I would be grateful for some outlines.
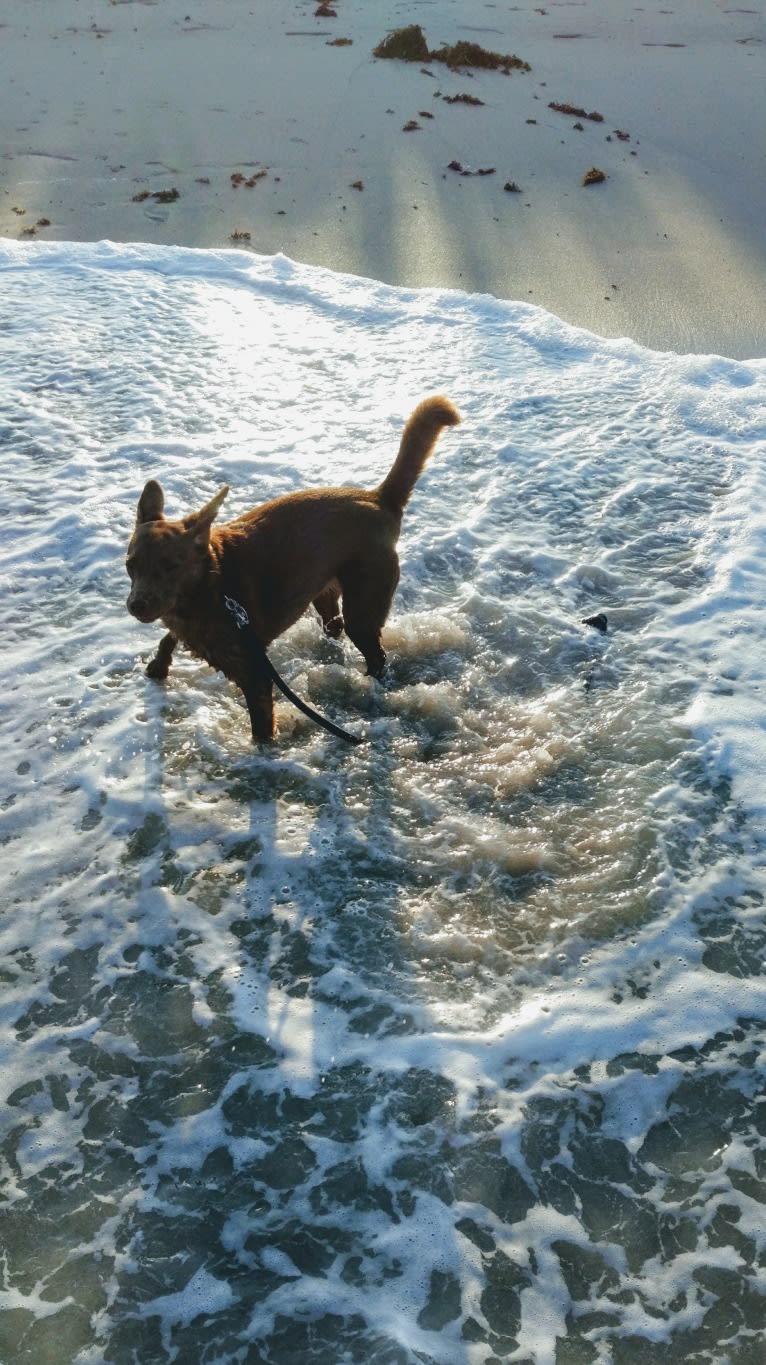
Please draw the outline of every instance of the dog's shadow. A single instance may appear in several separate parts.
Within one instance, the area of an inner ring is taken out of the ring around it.
[[[206,1022],[205,1038],[189,1038],[184,1070],[192,1057],[195,1082],[206,1101],[217,1151],[182,1151],[171,1199],[182,1203],[192,1189],[206,1229],[229,1205],[241,1220],[256,1197],[261,1212],[252,1225],[244,1262],[231,1255],[224,1269],[213,1246],[211,1264],[253,1308],[252,1246],[261,1244],[301,1269],[305,1267],[307,1238],[320,1261],[341,1252],[339,1290],[353,1275],[374,1283],[397,1270],[396,1248],[381,1250],[376,1230],[383,1219],[395,1236],[413,1214],[413,1192],[370,1177],[364,1165],[365,1135],[378,1127],[380,1106],[402,1105],[409,1116],[416,1079],[376,1057],[376,1045],[420,1031],[428,1010],[419,997],[401,928],[402,902],[414,876],[411,853],[399,846],[394,809],[397,727],[390,719],[372,723],[365,743],[353,749],[300,719],[286,723],[279,740],[235,759],[214,730],[220,715],[211,711],[208,731],[180,708],[190,697],[186,687],[177,698],[147,681],[146,710],[156,747],[145,763],[146,799],[157,813],[159,792],[168,836],[167,856],[156,864],[178,945],[167,976],[196,973],[186,984]],[[453,1088],[434,1073],[425,1105],[430,1122],[453,1125]],[[237,700],[231,712],[244,742],[247,720]],[[371,699],[370,711],[386,712],[384,696]],[[189,729],[197,728],[197,747],[190,752]],[[234,1167],[224,1151],[239,1151]]]
[[[294,1055],[296,1020],[300,1020],[303,1068],[325,1066],[322,1026],[328,1011],[338,1011],[351,1034],[398,1031],[411,1021],[413,988],[401,930],[402,897],[416,876],[410,850],[400,842],[394,812],[394,774],[397,763],[396,670],[386,689],[363,678],[360,669],[343,683],[342,653],[333,642],[323,642],[314,661],[324,674],[323,685],[310,687],[310,699],[345,721],[355,701],[362,703],[348,726],[364,738],[356,748],[318,729],[283,702],[277,708],[282,732],[275,741],[251,749],[246,716],[236,691],[190,662],[180,664],[195,672],[193,689],[145,683],[144,710],[153,738],[146,751],[143,807],[166,833],[152,873],[171,899],[172,917],[192,949],[200,936],[199,959],[216,958],[227,940],[228,967],[194,983],[195,993],[214,1000],[222,1031],[236,1027],[268,1037],[271,1048]],[[210,687],[210,707],[194,712]]]

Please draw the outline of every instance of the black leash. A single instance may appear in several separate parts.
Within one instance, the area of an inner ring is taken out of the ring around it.
[[[259,665],[264,668],[274,683],[294,706],[315,723],[337,737],[353,745],[357,745],[363,742],[362,737],[354,735],[329,720],[301,699],[282,678],[271,661],[264,647],[250,628],[246,637],[251,652],[257,657]],[[242,630],[250,627],[249,615],[243,605],[230,595],[224,595],[224,605],[231,615],[238,630]]]

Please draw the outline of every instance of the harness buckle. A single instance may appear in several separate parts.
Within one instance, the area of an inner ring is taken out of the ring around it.
[[[225,596],[224,599],[225,606],[232,616],[238,629],[242,629],[249,624],[249,617],[245,608],[235,599],[229,596]]]

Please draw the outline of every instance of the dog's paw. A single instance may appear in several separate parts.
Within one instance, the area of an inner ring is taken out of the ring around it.
[[[251,739],[252,745],[257,748],[266,745],[270,744],[278,738],[279,732],[277,727],[275,726],[271,734],[259,734],[251,733]]]
[[[278,727],[275,714],[265,714],[261,712],[251,716],[251,738],[253,745],[257,746],[270,743],[278,737]]]
[[[367,676],[374,678],[377,681],[383,683],[390,679],[391,671],[387,656],[381,649],[381,657],[371,662],[368,660],[368,665],[366,670]]]
[[[164,681],[168,675],[168,666],[155,656],[147,665],[145,670],[146,676],[157,681]]]

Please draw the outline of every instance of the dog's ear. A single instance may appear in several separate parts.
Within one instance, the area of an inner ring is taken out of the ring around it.
[[[138,502],[136,524],[159,520],[163,520],[164,498],[163,490],[157,480],[149,480],[146,484]]]
[[[209,537],[210,528],[219,511],[221,506],[229,491],[229,487],[225,484],[204,507],[197,512],[189,515],[184,520],[184,527],[193,533],[195,538],[200,544],[207,545]]]

